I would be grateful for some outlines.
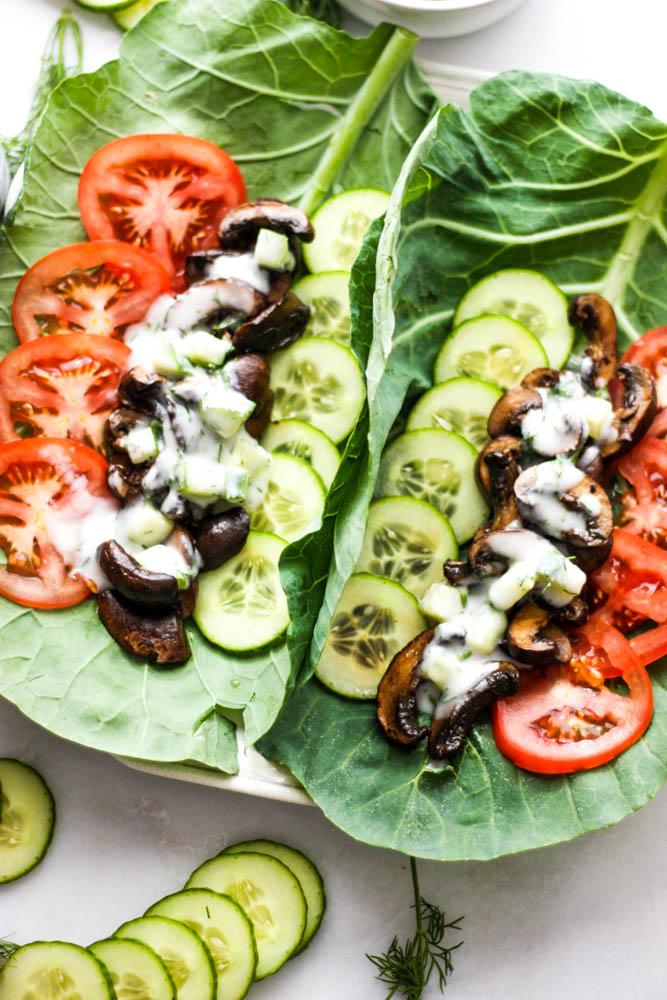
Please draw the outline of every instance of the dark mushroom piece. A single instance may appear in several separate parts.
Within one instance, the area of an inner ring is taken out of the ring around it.
[[[585,600],[580,596],[574,596],[568,604],[559,609],[550,608],[552,615],[552,621],[570,627],[577,627],[585,623],[589,614],[589,609]]]
[[[205,517],[195,530],[195,543],[204,564],[203,568],[207,571],[216,569],[238,553],[244,547],[250,528],[250,519],[248,513],[241,507],[234,507],[225,512]]]
[[[443,566],[443,573],[447,582],[454,586],[467,586],[479,581],[474,575],[467,560],[459,560],[447,559]]]
[[[260,229],[268,229],[287,236],[290,244],[290,249],[298,261],[300,257],[300,242],[311,242],[314,237],[314,231],[308,216],[300,210],[277,200],[260,199],[254,202],[247,203],[231,208],[222,219],[219,229],[220,246],[226,251],[247,251],[253,247]]]
[[[199,251],[187,257],[185,267],[185,278],[188,286],[205,281],[214,276],[217,262],[223,257],[237,257],[241,254],[218,250],[208,250],[206,251]],[[266,269],[269,285],[269,290],[266,296],[269,303],[275,302],[282,298],[289,290],[292,279],[292,272],[287,270],[279,271]]]
[[[141,366],[135,366],[124,375],[119,385],[118,394],[120,402],[128,408],[149,416],[161,416],[164,412],[164,389],[165,379],[156,372]]]
[[[633,446],[648,430],[654,418],[657,406],[657,398],[654,380],[646,370],[639,365],[625,363],[618,366],[616,376],[623,390],[621,404],[614,408],[613,427],[615,434],[599,444],[600,453],[603,459],[617,458],[629,451]]]
[[[117,593],[109,588],[98,595],[98,614],[101,622],[115,641],[129,653],[160,666],[171,666],[186,662],[191,657],[182,619],[175,610],[165,612],[138,610]]]
[[[198,568],[199,562],[197,549],[192,534],[183,525],[177,525],[167,539],[165,544],[177,550],[181,555],[188,566],[194,571]],[[187,587],[179,590],[178,599],[181,617],[185,619],[191,616],[194,610],[198,589],[198,576],[194,574]]]
[[[568,662],[571,656],[571,644],[565,633],[553,621],[553,612],[529,601],[516,612],[510,623],[505,640],[509,654],[520,662],[535,665],[544,665],[555,661]]]
[[[511,696],[517,692],[519,685],[519,670],[507,661],[489,662],[489,672],[474,684],[469,690],[455,698],[438,705],[430,731],[428,747],[430,756],[435,759],[444,759],[458,752],[463,746],[473,724],[478,715],[498,698]]]
[[[608,301],[598,294],[581,294],[571,301],[568,312],[568,318],[571,325],[579,327],[585,334],[589,342],[581,367],[581,380],[594,389],[607,386],[615,374],[618,363],[617,331],[616,318],[612,307]]]
[[[285,347],[301,336],[307,326],[310,315],[310,307],[303,303],[294,293],[290,292],[280,300],[240,326],[234,333],[232,337],[234,348],[239,355],[252,352],[267,353]]]
[[[257,406],[255,410],[245,423],[245,428],[248,433],[257,440],[259,440],[271,421],[272,409],[275,396],[272,390],[268,390],[263,400]]]
[[[145,464],[140,465],[132,463],[126,455],[116,454],[107,469],[106,478],[109,489],[114,497],[121,502],[127,502],[138,497],[142,494],[142,484],[143,478],[149,466]]]
[[[529,386],[521,385],[510,389],[496,402],[488,418],[487,429],[490,437],[495,438],[505,435],[515,435],[521,433],[521,423],[523,418],[530,410],[542,408],[542,399],[536,389]]]
[[[176,578],[168,574],[148,570],[143,567],[115,540],[109,540],[98,546],[97,557],[100,566],[112,587],[129,602],[144,608],[161,608],[174,605],[179,595],[178,584]]]
[[[560,371],[552,368],[543,367],[534,369],[525,376],[521,383],[522,386],[536,389],[539,388],[552,388],[557,385],[560,379]]]
[[[246,283],[234,279],[218,278],[207,280],[192,286],[179,296],[169,309],[165,321],[168,326],[186,330],[220,317],[227,317],[235,324],[255,315],[265,308],[267,299],[263,294]]]
[[[377,704],[377,718],[386,736],[390,742],[406,747],[414,746],[429,733],[429,727],[418,723],[417,691],[423,680],[419,670],[424,651],[435,635],[435,628],[430,628],[420,634],[394,656],[378,687]]]
[[[494,513],[494,521],[497,513],[500,523],[496,526],[503,527],[512,520],[520,518],[514,499],[513,485],[520,472],[521,444],[519,438],[508,435],[504,435],[490,441],[479,454],[476,464],[476,474],[480,486],[492,505]]]
[[[264,400],[269,389],[270,371],[270,359],[264,354],[251,352],[243,354],[229,362],[225,365],[224,372],[229,376],[231,386],[258,405]]]

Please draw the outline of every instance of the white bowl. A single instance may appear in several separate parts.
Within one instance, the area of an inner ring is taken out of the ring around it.
[[[362,20],[373,25],[383,22],[389,22],[406,28],[424,37],[451,37],[476,31],[490,25],[508,14],[520,4],[523,0],[338,0],[345,9]]]

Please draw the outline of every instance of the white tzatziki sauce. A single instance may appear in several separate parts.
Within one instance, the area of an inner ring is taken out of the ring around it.
[[[594,516],[600,513],[600,501],[594,496],[586,496],[583,503],[579,503],[580,509],[570,509],[559,500],[559,496],[578,486],[586,475],[572,462],[563,458],[558,458],[551,461],[541,463],[530,468],[534,479],[529,487],[522,486],[520,491],[515,490],[519,511],[525,519],[538,527],[547,535],[556,539],[562,539],[572,535],[581,537],[587,534],[586,512]]]
[[[523,439],[529,442],[531,449],[539,455],[550,457],[573,451],[589,438],[595,441],[604,442],[615,439],[614,414],[612,404],[606,395],[589,394],[575,372],[563,371],[558,382],[554,387],[540,387],[536,389],[542,400],[542,406],[528,411],[521,420],[521,434]]]

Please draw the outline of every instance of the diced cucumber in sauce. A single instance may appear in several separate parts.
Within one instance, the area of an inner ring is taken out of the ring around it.
[[[311,337],[324,337],[336,341],[346,347],[350,347],[350,330],[349,271],[331,271],[307,276],[295,284],[292,290],[312,310],[305,335]]]
[[[364,235],[372,221],[385,212],[390,195],[376,189],[365,188],[348,190],[325,201],[311,218],[315,234],[314,240],[303,247],[304,260],[311,273],[340,270],[349,272],[358,254]]]
[[[211,954],[201,938],[191,928],[180,922],[161,916],[150,916],[131,920],[122,925],[113,936],[117,938],[130,938],[145,943],[157,953],[167,967],[175,985],[177,1000],[216,1000],[217,984],[217,975]]]
[[[406,427],[407,431],[429,428],[438,428],[453,431],[463,437],[479,450],[490,440],[487,429],[488,416],[502,393],[500,389],[490,383],[467,377],[451,378],[435,386],[420,397],[409,416]]]
[[[155,951],[140,941],[109,938],[90,945],[89,949],[104,966],[113,984],[116,1000],[176,1000],[176,987],[167,967]]]
[[[152,425],[133,427],[123,438],[122,443],[132,463],[139,464],[152,460],[159,454],[159,440]]]
[[[55,822],[55,806],[53,798],[43,778],[30,766],[10,758],[0,758],[0,883],[12,881],[30,871],[43,859],[51,840]]]
[[[278,970],[300,947],[306,926],[307,906],[299,881],[286,865],[276,858],[260,853],[223,854],[205,863],[192,874],[185,888],[205,888],[231,896],[245,911],[253,926],[258,954],[256,978],[261,979]]]
[[[91,952],[77,945],[65,942],[35,942],[19,948],[0,969],[0,1000],[80,1000],[116,1000],[111,981],[105,968]]]
[[[259,229],[253,253],[256,263],[260,266],[275,270],[293,270],[296,263],[293,255],[290,250],[288,238],[285,234],[266,229]]]
[[[194,330],[183,337],[182,345],[185,355],[192,363],[212,367],[217,367],[221,365],[226,357],[232,349],[231,339],[227,337],[217,337],[204,330]]]
[[[173,529],[173,522],[154,506],[149,500],[142,499],[126,507],[123,513],[124,528],[130,541],[146,547],[158,544],[166,539]]]
[[[458,376],[466,376],[487,381],[504,390],[518,384],[528,372],[536,368],[548,366],[547,356],[541,344],[525,326],[505,316],[485,316],[467,321],[452,331],[437,356],[434,369],[434,380],[436,384]]]
[[[341,461],[341,454],[328,436],[305,422],[294,419],[289,419],[270,424],[261,439],[262,446],[271,453],[286,454],[306,462],[321,478],[327,490],[330,489]]]
[[[307,463],[286,454],[275,453],[269,470],[267,487],[261,503],[251,514],[250,524],[253,530],[270,532],[289,542],[295,541],[320,527],[326,496],[326,488],[317,473]]]

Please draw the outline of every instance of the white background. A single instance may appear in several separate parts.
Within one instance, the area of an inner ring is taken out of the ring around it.
[[[402,856],[360,845],[334,828],[317,809],[270,802],[136,773],[104,755],[66,743],[39,729],[5,702],[0,702],[0,756],[16,756],[34,764],[48,778],[58,805],[59,818],[53,845],[44,863],[24,879],[0,888],[0,934],[22,942],[40,938],[67,938],[84,944],[106,935],[161,896],[180,888],[194,867],[232,841],[259,836],[285,840],[305,849],[322,869],[328,892],[328,907],[322,929],[306,953],[249,993],[255,1000],[381,1000],[385,995],[363,953],[383,951],[394,933],[411,934],[409,874]],[[424,895],[445,906],[450,917],[465,913],[463,945],[446,993],[450,1000],[538,1000],[549,997],[662,1000],[667,996],[665,949],[667,796],[663,793],[641,811],[612,828],[550,848],[483,863],[420,863]],[[421,54],[429,59],[493,70],[527,68],[595,78],[667,115],[665,78],[666,8],[661,0],[531,0],[501,23],[465,38],[422,43]],[[60,0],[0,0],[3,45],[0,61],[0,134],[12,133],[24,123],[44,41],[61,5]],[[83,13],[87,70],[114,56],[120,35],[105,17]]]

